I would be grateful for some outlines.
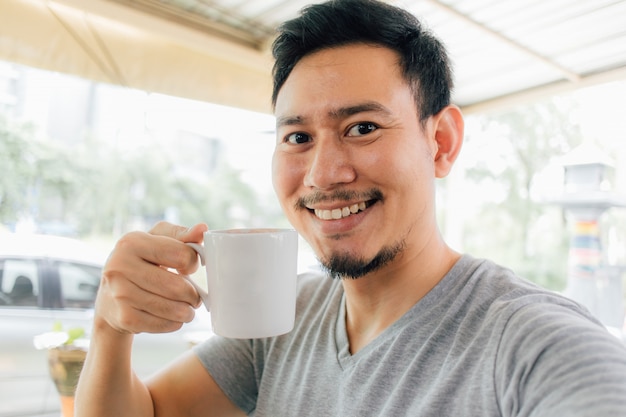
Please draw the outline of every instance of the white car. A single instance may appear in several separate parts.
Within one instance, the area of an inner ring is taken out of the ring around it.
[[[82,327],[89,332],[93,315],[93,304],[100,280],[101,269],[107,255],[95,251],[82,242],[66,238],[38,235],[0,234],[0,417],[60,415],[59,397],[49,375],[46,350],[36,350],[33,340],[36,335],[52,331],[56,322],[61,323],[64,328]],[[142,376],[152,373],[183,352],[196,342],[211,335],[209,315],[203,307],[196,310],[196,318],[177,332],[165,334],[140,334],[136,336],[133,351],[133,367]]]

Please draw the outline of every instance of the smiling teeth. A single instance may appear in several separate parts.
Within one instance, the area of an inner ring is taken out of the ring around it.
[[[348,216],[356,213],[360,211],[365,210],[366,206],[365,202],[361,202],[347,207],[339,208],[331,210],[327,210],[315,209],[314,211],[316,216],[321,219],[326,220],[337,220]]]

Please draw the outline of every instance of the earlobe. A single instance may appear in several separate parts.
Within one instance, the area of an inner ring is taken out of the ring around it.
[[[434,135],[438,148],[434,160],[436,177],[442,178],[448,175],[461,149],[463,140],[464,130],[464,121],[463,116],[459,108],[454,105],[449,105],[440,111],[435,117]]]

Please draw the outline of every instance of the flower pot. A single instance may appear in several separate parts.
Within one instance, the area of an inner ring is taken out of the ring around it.
[[[83,366],[86,355],[86,350],[69,346],[61,346],[63,347],[53,348],[48,350],[48,362],[50,375],[54,382],[57,390],[61,398],[62,413],[63,417],[73,417],[74,396],[79,376]]]

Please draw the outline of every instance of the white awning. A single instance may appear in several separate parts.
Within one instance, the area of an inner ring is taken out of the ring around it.
[[[0,0],[0,59],[130,87],[264,112],[270,112],[271,60],[269,50],[275,26],[284,20],[295,16],[307,0],[113,0]],[[456,88],[453,99],[467,112],[477,111],[521,100],[604,82],[626,79],[626,0],[400,0],[392,2],[406,8],[420,17],[447,45],[455,68]]]

